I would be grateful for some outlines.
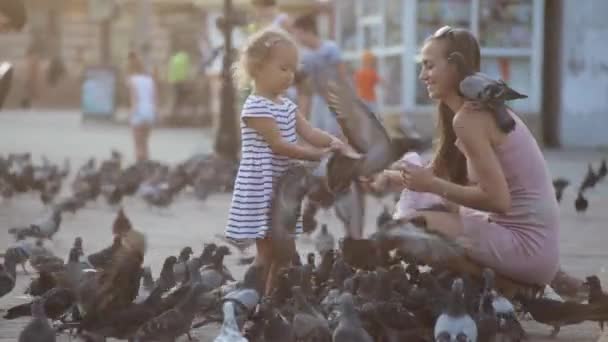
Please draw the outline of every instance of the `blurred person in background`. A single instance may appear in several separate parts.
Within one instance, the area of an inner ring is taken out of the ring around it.
[[[341,58],[341,50],[335,42],[328,40],[324,40],[319,36],[316,17],[313,13],[296,18],[293,24],[292,32],[297,41],[305,48],[301,55],[302,70],[310,80],[312,87],[312,96],[305,94],[298,94],[298,104],[302,112],[306,117],[310,117],[310,121],[314,128],[318,128],[338,137],[342,136],[341,130],[334,116],[330,111],[326,101],[326,81],[337,78],[347,80],[346,70]]]
[[[179,49],[170,59],[168,71],[168,80],[174,91],[172,111],[172,114],[179,115],[179,111],[186,99],[188,94],[188,80],[190,73],[191,62],[189,54],[183,49]]]
[[[20,0],[0,0],[0,32],[20,31],[24,27],[27,18],[25,9],[24,2]]]
[[[370,110],[377,114],[378,109],[376,91],[376,86],[381,83],[381,79],[376,69],[376,56],[371,51],[367,50],[362,54],[361,66],[355,73],[355,82],[358,96],[366,103]]]
[[[35,45],[31,45],[28,49],[25,57],[26,69],[26,77],[24,87],[24,96],[21,102],[21,107],[25,109],[29,109],[37,98],[39,93],[41,70],[41,58],[39,51]]]
[[[140,57],[132,51],[129,55],[128,66],[128,75],[127,84],[129,89],[131,110],[130,111],[130,123],[132,130],[135,148],[136,161],[147,161],[149,157],[148,144],[150,131],[156,120],[157,110],[157,91],[156,83],[151,75],[147,73]]]
[[[275,0],[252,0],[253,11],[255,20],[252,24],[249,25],[248,30],[252,33],[256,32],[269,26],[274,26],[287,31],[291,31],[291,20],[288,14],[280,11]]]

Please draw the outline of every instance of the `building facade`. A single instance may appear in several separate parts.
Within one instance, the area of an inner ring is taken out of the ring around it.
[[[470,29],[479,39],[481,46],[482,62],[481,69],[492,76],[504,79],[515,89],[528,95],[529,99],[517,101],[511,104],[531,125],[536,132],[539,128],[542,99],[542,89],[544,16],[545,0],[500,1],[496,0],[334,0],[336,19],[336,38],[342,48],[350,70],[355,71],[364,50],[371,50],[378,58],[378,69],[385,83],[378,88],[381,115],[410,115],[427,132],[432,126],[432,115],[434,108],[423,85],[418,79],[420,68],[417,57],[424,40],[436,30],[445,25]]]

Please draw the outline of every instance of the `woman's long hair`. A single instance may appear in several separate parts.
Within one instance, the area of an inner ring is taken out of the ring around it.
[[[438,105],[437,129],[438,137],[435,142],[435,150],[432,164],[434,175],[455,183],[463,185],[467,183],[467,174],[466,159],[462,152],[455,146],[456,136],[452,124],[455,114],[445,103],[441,102]],[[464,61],[471,70],[480,71],[480,52],[479,45],[476,39],[470,31],[463,29],[450,29],[443,34],[430,36],[426,41],[440,41],[444,43],[445,47],[445,57],[447,58],[453,53],[458,53],[462,55]],[[456,84],[460,83],[464,76],[463,74]]]

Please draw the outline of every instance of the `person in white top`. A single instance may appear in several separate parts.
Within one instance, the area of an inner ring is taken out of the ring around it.
[[[132,129],[135,147],[136,161],[142,161],[147,160],[149,156],[148,149],[148,142],[151,129],[156,119],[157,95],[156,85],[152,76],[146,73],[141,59],[136,53],[132,52],[129,55],[129,61],[128,70],[129,74],[127,82],[129,90],[131,110],[130,111],[130,124]]]

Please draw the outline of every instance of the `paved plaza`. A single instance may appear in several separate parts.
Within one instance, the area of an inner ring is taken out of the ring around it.
[[[0,154],[30,151],[37,163],[43,154],[56,163],[69,156],[74,171],[89,157],[106,158],[111,148],[121,150],[130,163],[133,159],[131,136],[128,127],[122,125],[82,122],[77,112],[10,112],[0,112]],[[125,210],[137,229],[146,234],[149,244],[144,264],[151,266],[156,277],[164,259],[169,254],[176,255],[182,247],[187,245],[200,252],[203,242],[215,241],[214,235],[223,232],[230,200],[230,194],[213,195],[205,202],[200,202],[189,192],[180,195],[168,210],[161,212],[149,209],[139,198],[127,198],[124,202]],[[608,182],[589,192],[590,209],[584,214],[576,214],[573,203],[576,195],[572,187],[567,189],[562,202],[561,257],[563,267],[577,276],[596,274],[608,285],[607,263],[608,259]],[[91,203],[74,215],[65,214],[61,229],[49,245],[57,255],[66,256],[76,235],[83,237],[85,254],[97,251],[111,243],[111,225],[115,212],[100,199],[98,203]],[[165,128],[153,131],[151,138],[151,158],[171,163],[179,162],[198,152],[210,152],[214,136],[212,130]],[[0,204],[0,252],[13,242],[7,231],[10,227],[29,223],[45,211],[36,194],[24,194]],[[596,151],[547,151],[546,155],[553,175],[569,178],[577,184],[585,174],[587,161],[599,162],[607,154]],[[596,341],[600,333],[596,324],[584,324],[576,327],[564,327],[558,337],[558,341]],[[12,293],[0,299],[0,313],[12,305],[25,302],[21,295],[30,278],[18,271],[18,282]],[[26,319],[7,321],[0,318],[0,341],[15,341]],[[551,328],[526,321],[525,326],[530,333],[531,341],[549,341],[548,335]],[[372,231],[377,213],[381,208],[381,202],[368,198],[367,233]],[[320,212],[317,220],[328,223],[335,234],[342,235],[341,228],[332,214]],[[226,258],[226,263],[238,280],[242,275],[245,267],[236,265],[237,252],[233,250],[234,254]],[[201,341],[212,341],[218,326],[197,330],[193,335]],[[299,250],[308,251],[313,248],[308,242],[298,242]],[[58,341],[68,341],[67,337],[61,336]],[[63,191],[67,192],[69,187],[65,185]]]

